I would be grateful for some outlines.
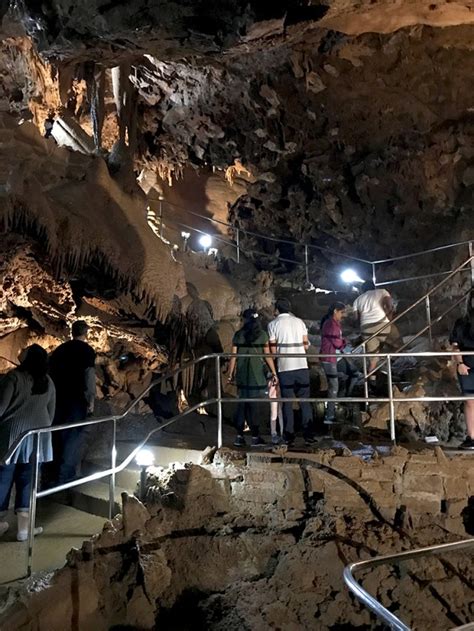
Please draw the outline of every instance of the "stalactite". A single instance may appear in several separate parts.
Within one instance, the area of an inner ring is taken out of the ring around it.
[[[105,115],[105,107],[104,103],[105,93],[105,70],[96,64],[91,62],[86,69],[86,77],[88,98],[90,106],[90,112],[93,130],[94,139],[96,150],[100,150],[102,145],[102,132]]]

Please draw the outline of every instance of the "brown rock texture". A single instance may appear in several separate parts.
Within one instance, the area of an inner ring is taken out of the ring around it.
[[[278,456],[251,454],[246,464],[233,452],[220,451],[210,466],[176,465],[167,470],[150,470],[146,503],[124,496],[123,515],[106,524],[103,532],[69,555],[67,566],[45,581],[16,592],[16,603],[1,615],[2,629],[62,629],[72,617],[81,628],[107,629],[114,625],[129,624],[133,628],[176,628],[192,619],[193,628],[234,629],[333,629],[343,625],[366,628],[379,628],[369,614],[350,597],[342,581],[342,570],[347,563],[376,555],[462,538],[473,526],[467,498],[474,493],[472,463],[469,457],[450,459],[439,450],[410,453],[400,448],[368,461],[330,451],[311,455]],[[384,565],[359,577],[365,587],[413,628],[445,629],[469,620],[473,585],[472,564],[465,554],[407,564],[403,570]]]

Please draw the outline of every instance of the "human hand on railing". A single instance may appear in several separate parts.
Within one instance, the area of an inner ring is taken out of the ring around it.
[[[457,368],[457,373],[461,376],[465,376],[469,375],[470,371],[470,368],[463,363],[458,363]]]

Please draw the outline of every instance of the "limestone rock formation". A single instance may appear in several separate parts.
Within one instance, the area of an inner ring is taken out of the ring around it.
[[[369,461],[328,451],[310,456],[280,457],[252,454],[246,464],[236,452],[227,465],[216,464],[224,458],[218,453],[214,464],[204,466],[182,465],[150,471],[146,504],[124,494],[123,515],[106,524],[102,533],[69,554],[67,565],[43,582],[14,590],[15,603],[0,615],[2,629],[64,628],[64,620],[73,615],[79,625],[101,630],[125,623],[134,628],[177,627],[193,618],[193,628],[233,629],[333,629],[338,626],[378,628],[371,616],[348,593],[342,582],[343,566],[354,560],[462,537],[473,528],[466,497],[474,491],[471,458],[449,459],[439,450],[411,454],[400,448],[384,455],[375,453]],[[403,572],[387,564],[359,577],[367,590],[396,612],[410,627],[442,629],[469,621],[472,590],[472,565],[463,554],[408,564]]]

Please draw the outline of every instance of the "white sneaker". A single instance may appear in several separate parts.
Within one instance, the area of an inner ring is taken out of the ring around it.
[[[18,530],[17,533],[17,541],[22,542],[28,540],[28,530],[29,514],[26,512],[18,512],[17,515]],[[38,527],[34,529],[34,536],[40,535],[43,531],[43,527]]]
[[[9,529],[9,525],[8,522],[4,521],[0,521],[0,537],[4,535],[8,530]]]
[[[24,530],[20,531],[20,529],[17,533],[17,541],[22,542],[27,541],[28,537],[28,530]],[[34,536],[41,535],[43,532],[43,528],[41,527],[36,527],[34,530]]]

